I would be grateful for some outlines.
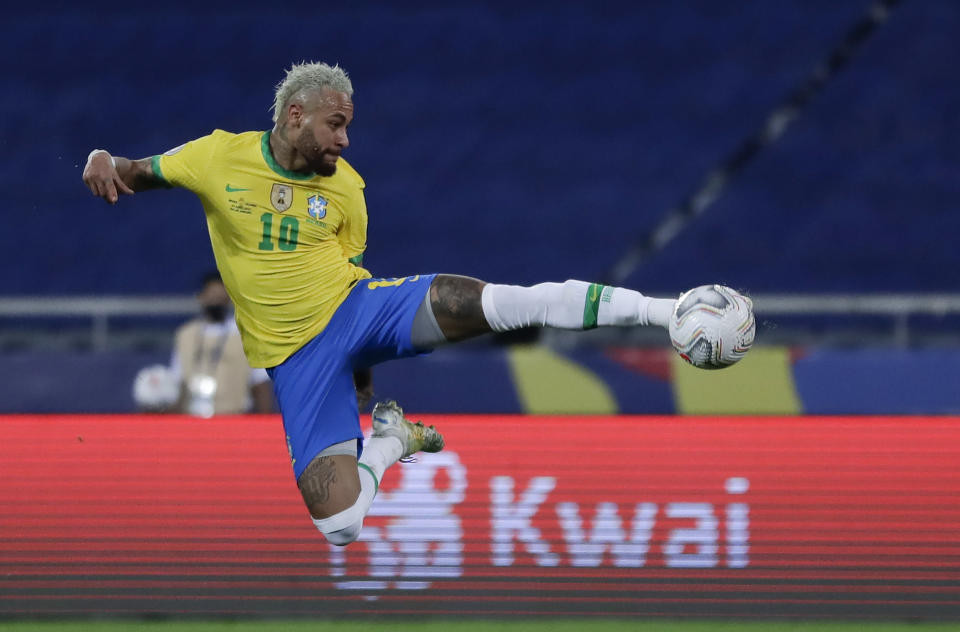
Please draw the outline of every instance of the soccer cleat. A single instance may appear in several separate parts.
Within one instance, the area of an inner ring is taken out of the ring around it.
[[[421,422],[412,423],[405,418],[401,407],[395,401],[390,400],[377,403],[373,410],[372,417],[374,437],[394,436],[400,440],[404,450],[401,460],[409,460],[411,456],[417,452],[421,451],[434,453],[442,450],[444,446],[443,436],[432,425],[428,427]]]

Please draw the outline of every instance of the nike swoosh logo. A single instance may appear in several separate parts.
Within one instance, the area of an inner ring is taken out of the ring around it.
[[[238,192],[249,191],[252,189],[246,188],[242,188],[232,187],[231,185],[227,184],[225,188],[226,192]]]

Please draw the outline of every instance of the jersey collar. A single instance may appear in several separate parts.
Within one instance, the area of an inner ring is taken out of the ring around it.
[[[309,180],[315,177],[314,173],[305,174],[292,171],[286,169],[277,163],[273,156],[269,142],[271,131],[269,130],[263,133],[261,139],[261,149],[263,157],[267,165],[276,173],[286,178],[294,180]]]

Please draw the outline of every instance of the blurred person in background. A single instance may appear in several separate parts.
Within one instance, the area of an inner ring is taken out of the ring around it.
[[[197,297],[202,314],[180,326],[176,329],[170,365],[151,365],[140,370],[134,380],[133,395],[139,411],[147,413],[178,413],[207,418],[217,415],[230,415],[247,413],[268,414],[274,412],[274,400],[269,376],[263,368],[251,368],[243,351],[240,333],[233,316],[231,301],[219,273],[214,271],[204,276]]]
[[[175,332],[174,345],[170,366],[172,377],[180,387],[175,411],[199,417],[248,413],[268,414],[274,411],[272,388],[269,377],[264,369],[250,367],[243,350],[240,333],[234,319],[231,301],[219,273],[212,272],[204,276],[197,298],[202,310],[202,315],[183,324]]]

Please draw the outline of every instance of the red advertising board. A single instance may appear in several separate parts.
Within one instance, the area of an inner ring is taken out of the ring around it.
[[[960,618],[960,420],[953,418],[767,418],[430,416],[447,438],[447,451],[389,469],[359,541],[343,549],[329,546],[311,523],[296,490],[278,417],[240,417],[205,420],[167,416],[17,416],[0,418],[0,615],[147,613],[330,615],[361,613],[772,616],[831,616]]]

